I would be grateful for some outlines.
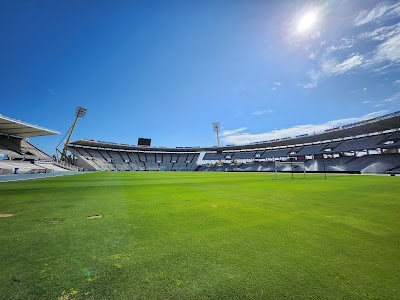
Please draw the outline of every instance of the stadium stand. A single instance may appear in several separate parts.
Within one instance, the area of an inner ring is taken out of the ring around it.
[[[388,136],[382,141],[380,142],[379,146],[382,148],[389,148],[393,147],[400,146],[400,132],[398,132],[393,134],[392,134]]]
[[[319,154],[323,153],[323,150],[327,147],[326,143],[325,145],[320,145],[322,144],[318,145],[305,146],[300,150],[297,153],[297,155],[312,155]]]
[[[299,156],[298,152],[302,150],[300,149],[304,148],[301,146],[299,147],[295,147],[291,149],[290,148],[289,155],[290,156]]]
[[[321,139],[316,143],[309,144],[310,139],[315,139],[315,136],[304,135],[300,138],[273,141],[277,147],[267,147],[254,153],[251,160],[245,160],[244,151],[252,147],[262,148],[263,145],[270,146],[271,142],[260,143],[238,146],[237,152],[232,155],[235,160],[236,166],[232,166],[231,162],[223,156],[233,147],[226,147],[219,149],[213,149],[213,152],[207,152],[203,159],[206,165],[198,167],[200,171],[273,171],[270,160],[284,161],[289,159],[306,160],[306,167],[309,172],[324,172],[323,164],[327,172],[366,173],[384,173],[397,172],[400,161],[399,157],[400,135],[399,129],[400,113],[396,112],[382,117],[342,127],[320,135]],[[215,153],[216,150],[221,152],[218,157]],[[328,136],[332,139],[321,138]],[[296,146],[292,141],[296,140]]]
[[[233,154],[232,159],[236,160],[237,159],[251,159],[255,157],[256,152],[255,151],[252,151],[248,152],[237,152]]]
[[[400,174],[400,167],[396,167],[398,168],[394,168],[386,172],[389,174],[394,174],[392,175],[396,174]]]
[[[29,142],[27,139],[39,136],[58,134],[58,132],[34,125],[25,122],[1,115],[0,116],[0,175],[13,174],[32,174],[39,173],[62,172],[73,170],[75,171],[79,168],[75,166],[71,166],[59,164],[55,159],[39,149]]]
[[[335,153],[350,151],[364,150],[373,149],[379,147],[376,145],[386,138],[383,136],[377,135],[379,136],[367,137],[361,138],[348,141],[344,141],[336,147],[332,149],[332,152],[337,152]]]
[[[285,149],[277,150],[268,150],[263,153],[259,158],[276,158],[287,157],[291,149],[289,148]]]
[[[73,145],[68,148],[76,158],[76,162],[82,168],[93,171],[192,171],[196,169],[199,153],[181,153],[159,152],[145,152],[142,148],[142,151],[131,151],[119,149],[111,149],[109,144],[106,149],[100,147],[96,148],[82,147],[77,145]]]
[[[232,145],[220,147],[182,147],[170,148],[144,147],[90,140],[79,140],[69,144],[68,149],[73,153],[77,166],[90,170],[115,171],[212,171],[239,172],[255,171],[270,172],[275,171],[275,160],[284,161],[293,160],[304,161],[304,165],[308,172],[324,172],[369,173],[378,173],[397,172],[400,165],[399,153],[400,141],[400,111],[379,117],[325,130],[312,135],[304,134],[292,138],[288,137],[243,145]],[[287,171],[288,165],[281,164],[277,171]]]
[[[10,136],[0,135],[0,148],[2,153],[7,153],[10,158],[15,159],[24,159],[43,160],[47,160],[51,159],[49,156],[25,140],[21,138]]]
[[[34,164],[33,162],[17,161],[0,161],[0,168],[4,170],[10,170],[9,174],[13,173],[16,174],[28,174],[43,173],[47,173],[51,172],[50,169],[45,169],[47,168]]]
[[[206,153],[206,154],[203,159],[206,160],[221,160],[225,159],[225,153]]]
[[[376,154],[374,155],[367,155],[360,157],[345,157],[321,159],[311,159],[306,161],[305,166],[307,172],[317,172],[319,173],[324,172],[324,164],[326,172],[339,173],[372,174],[381,174],[400,171],[400,155],[386,154]],[[246,172],[275,172],[275,166],[273,161],[264,161],[260,162],[246,163],[238,165],[226,164],[211,166],[200,166],[198,171],[205,171]],[[281,172],[288,172],[292,170],[289,164],[285,166],[280,166],[276,169]],[[294,172],[303,172],[298,166],[294,166]]]

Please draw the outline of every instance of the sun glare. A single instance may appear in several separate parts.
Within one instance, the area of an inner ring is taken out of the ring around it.
[[[317,20],[317,13],[314,11],[310,11],[301,17],[297,25],[297,32],[299,33],[303,33],[308,31],[313,28]]]

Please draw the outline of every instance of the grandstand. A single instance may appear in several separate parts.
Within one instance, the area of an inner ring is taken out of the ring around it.
[[[398,174],[400,167],[400,157],[399,153],[400,141],[399,125],[400,121],[400,112],[395,112],[380,117],[326,130],[322,132],[311,135],[304,134],[293,138],[278,139],[239,146],[223,147],[216,149],[206,149],[206,153],[203,159],[204,164],[199,167],[199,171],[267,171],[272,172],[274,168],[274,161],[304,161],[307,172],[331,172],[354,173],[385,173]],[[286,171],[282,167],[278,167],[278,171]]]
[[[72,143],[68,146],[68,150],[74,155],[76,165],[90,171],[194,171],[197,167],[197,162],[201,152],[198,149],[194,151],[186,151],[186,149],[165,148],[161,149],[153,148],[143,148],[141,147],[102,142],[96,142],[92,140],[80,140]]]
[[[159,147],[147,147],[86,139],[74,141],[68,144],[67,148],[72,155],[68,161],[71,165],[54,159],[27,141],[29,137],[57,134],[57,132],[0,115],[0,159],[0,174],[21,173],[44,173],[71,170],[106,171],[184,171],[271,172],[275,171],[275,161],[303,161],[307,172],[377,173],[387,173],[398,174],[400,169],[400,133],[399,129],[400,119],[400,111],[376,118],[325,130],[313,135],[304,134],[291,138],[277,139],[242,145],[234,145],[218,147],[179,147],[173,148]],[[286,171],[282,167],[278,167],[278,171]]]
[[[274,161],[285,161],[292,160],[305,162],[307,172],[379,173],[399,173],[400,165],[400,133],[399,129],[400,119],[400,111],[383,116],[333,128],[312,135],[304,134],[291,138],[289,137],[243,145],[234,145],[218,147],[182,147],[170,148],[144,147],[86,139],[73,142],[68,145],[68,150],[74,155],[74,163],[79,167],[93,171],[238,171],[255,171],[274,172]],[[280,166],[277,171],[285,171]]]
[[[30,143],[27,138],[58,134],[58,132],[35,125],[29,124],[25,122],[1,115],[0,116],[0,175],[13,174],[24,174],[60,172],[72,170],[77,170],[76,166],[59,165],[53,158]]]

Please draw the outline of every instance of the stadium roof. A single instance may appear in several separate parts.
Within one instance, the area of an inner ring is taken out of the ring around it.
[[[152,151],[183,152],[214,151],[219,152],[233,150],[255,149],[262,148],[282,147],[292,145],[297,145],[315,143],[364,135],[392,130],[400,128],[400,112],[396,112],[387,115],[335,128],[328,129],[323,132],[313,135],[304,135],[288,139],[280,139],[250,144],[218,147],[178,147],[174,148],[148,147],[141,147],[130,145],[91,140],[80,140],[70,143],[71,146],[85,146],[99,148],[119,149],[130,150]]]
[[[59,132],[48,129],[35,125],[30,124],[25,122],[1,115],[0,116],[0,134],[10,135],[25,138],[50,135],[59,134]]]

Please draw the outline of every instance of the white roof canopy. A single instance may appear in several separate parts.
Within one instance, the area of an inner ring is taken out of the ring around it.
[[[59,134],[59,132],[41,127],[39,126],[30,124],[25,122],[1,115],[0,116],[0,134],[11,135],[24,138]]]

